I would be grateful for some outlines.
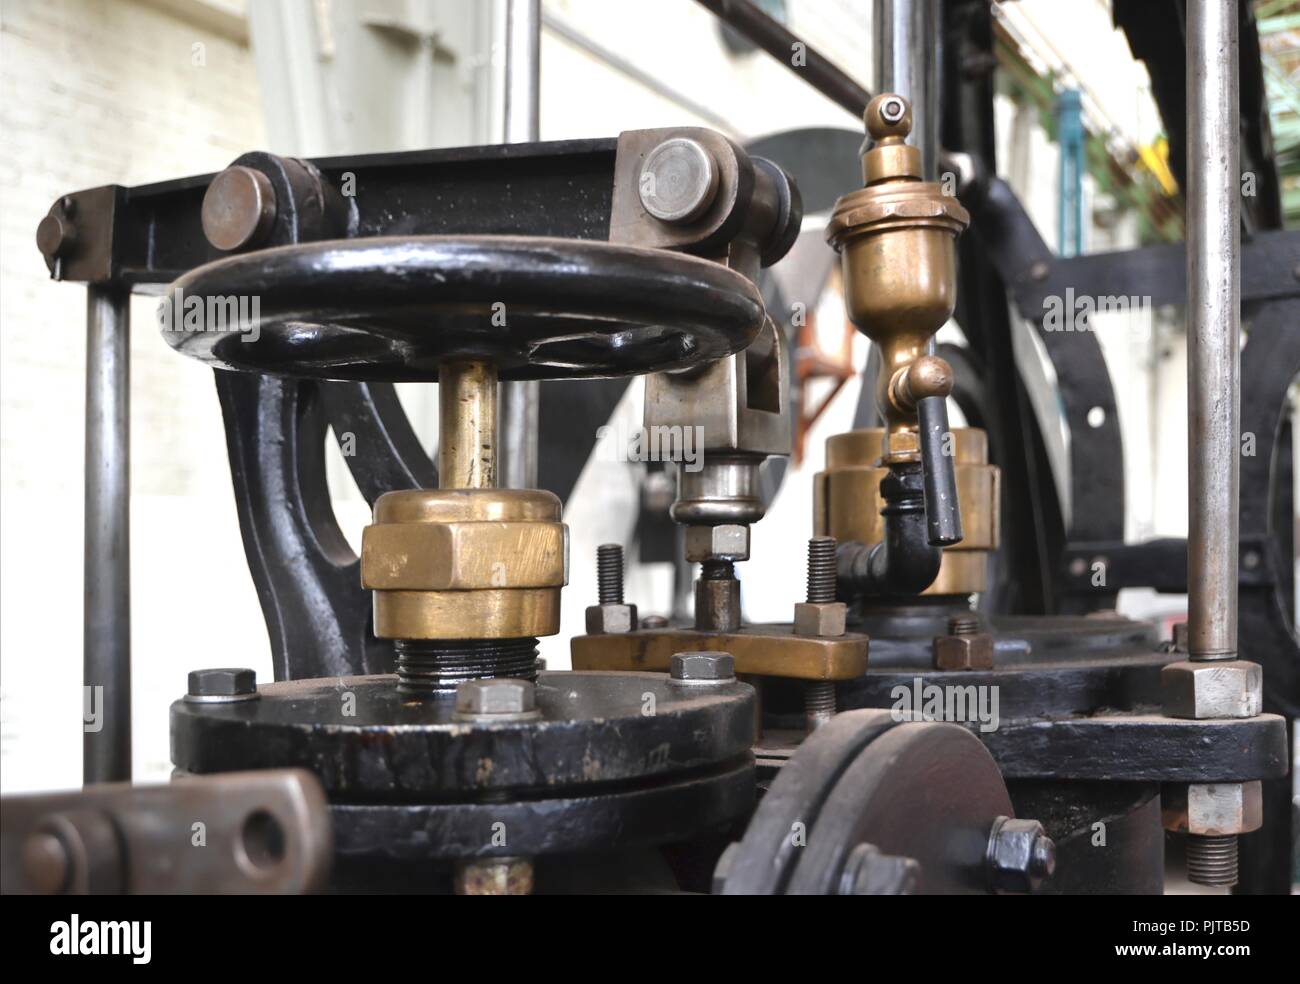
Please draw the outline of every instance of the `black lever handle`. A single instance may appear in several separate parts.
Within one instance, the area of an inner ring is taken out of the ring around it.
[[[917,401],[924,486],[928,541],[933,546],[950,547],[962,541],[963,535],[955,472],[955,446],[948,445],[949,426],[945,396],[930,396]]]

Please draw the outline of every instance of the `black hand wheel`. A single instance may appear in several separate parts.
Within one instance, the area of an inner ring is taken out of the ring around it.
[[[593,378],[689,368],[740,351],[756,337],[765,315],[757,289],[743,276],[716,263],[673,252],[581,240],[507,236],[416,236],[330,241],[273,248],[219,260],[190,271],[171,286],[163,302],[164,336],[176,350],[222,368],[334,380],[435,381],[439,362],[449,358],[490,360],[504,379]]]

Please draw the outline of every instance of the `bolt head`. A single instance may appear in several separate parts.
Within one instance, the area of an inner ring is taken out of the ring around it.
[[[201,209],[201,223],[205,236],[211,245],[220,250],[229,252],[256,245],[264,239],[274,223],[277,211],[274,190],[267,175],[253,168],[237,165],[220,172],[212,181],[205,194]]]
[[[629,633],[638,627],[637,609],[635,605],[610,603],[588,607],[585,612],[586,632],[593,635],[600,634]]]
[[[1196,661],[1186,660],[1168,664],[1161,670],[1161,688],[1164,712],[1167,716],[1189,719],[1244,718],[1257,716],[1262,710],[1262,669],[1258,664],[1241,660],[1213,661]]]
[[[687,526],[685,533],[685,548],[686,558],[689,562],[698,563],[711,559],[737,561],[748,560],[750,553],[750,529],[748,525],[736,524],[726,524],[715,526]]]
[[[672,680],[687,683],[712,683],[729,682],[735,679],[734,660],[731,654],[725,652],[703,651],[673,654],[670,671]]]
[[[642,205],[651,216],[667,223],[684,225],[702,216],[716,198],[719,182],[719,169],[713,155],[698,141],[686,138],[672,138],[658,145],[647,155],[639,176],[638,189]]]
[[[871,139],[878,141],[890,136],[905,137],[910,133],[912,124],[911,108],[906,98],[894,93],[881,93],[873,98],[867,107],[864,115],[867,132]]]
[[[847,606],[844,602],[821,603],[802,602],[795,605],[794,616],[794,634],[800,636],[825,637],[834,637],[843,636],[846,631]]]
[[[839,887],[839,895],[913,895],[919,886],[921,871],[919,863],[912,858],[882,854],[874,844],[864,843],[855,847],[846,860]]]
[[[76,241],[75,229],[69,219],[63,215],[51,213],[42,218],[37,228],[36,239],[38,249],[47,260],[53,260],[67,255]]]
[[[936,637],[933,643],[933,664],[935,669],[947,671],[983,670],[993,669],[994,664],[994,645],[992,636],[984,632],[966,635],[948,635]]]
[[[1174,832],[1213,836],[1242,834],[1257,830],[1263,823],[1262,782],[1255,780],[1239,783],[1187,784],[1183,786],[1168,783],[1162,790],[1162,818],[1165,829]]]
[[[191,671],[188,675],[188,696],[196,698],[236,698],[254,695],[257,691],[255,670],[247,668],[210,668]]]
[[[991,884],[997,894],[1029,894],[1037,891],[1055,871],[1055,845],[1038,821],[1000,818],[995,823],[990,837],[987,860]]]
[[[457,716],[477,718],[484,717],[529,715],[536,712],[535,685],[528,681],[509,678],[467,681],[459,686],[456,693],[455,708]]]

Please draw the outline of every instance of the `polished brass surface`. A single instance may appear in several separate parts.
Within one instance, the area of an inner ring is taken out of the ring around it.
[[[814,527],[816,535],[829,535],[841,542],[853,540],[868,544],[880,542],[884,533],[879,486],[888,470],[880,464],[886,432],[883,428],[866,428],[832,436],[826,443],[826,470],[814,476]],[[956,428],[951,431],[958,495],[964,530],[963,542],[944,550],[939,575],[923,595],[964,594],[980,592],[986,588],[987,554],[999,545],[999,469],[987,464],[987,437],[981,429]]]
[[[968,213],[954,197],[944,194],[940,184],[921,181],[920,151],[904,142],[911,128],[911,107],[897,117],[883,110],[900,96],[887,93],[873,98],[864,115],[867,129],[875,144],[863,157],[864,188],[839,199],[827,228],[827,240],[841,255],[845,300],[851,322],[879,346],[882,358],[879,376],[875,383],[877,403],[891,435],[889,461],[917,460],[910,443],[892,436],[917,432],[915,401],[905,392],[892,392],[896,376],[925,390],[941,382],[942,368],[932,362],[920,374],[908,372],[926,353],[928,340],[951,316],[955,302],[955,238],[969,223]]]
[[[575,636],[571,641],[572,666],[576,670],[629,670],[667,672],[674,654],[686,651],[722,651],[733,655],[736,675],[772,676],[808,680],[845,680],[859,677],[866,672],[869,640],[865,634],[853,633],[827,638],[794,635],[790,625],[750,625],[728,632],[705,632],[681,628],[642,630],[625,634]]]
[[[496,485],[497,459],[496,415],[498,375],[494,365],[481,361],[453,361],[442,362],[439,368],[439,443],[438,462],[440,487],[444,489],[486,489]]]
[[[560,591],[567,579],[567,539],[558,498],[546,491],[491,489],[444,489],[389,492],[375,503],[375,522],[363,534],[361,567],[363,587],[374,590],[375,632],[379,638],[424,639],[481,639],[535,637],[555,634],[559,629]]]

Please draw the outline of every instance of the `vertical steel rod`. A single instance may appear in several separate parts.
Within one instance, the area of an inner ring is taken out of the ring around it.
[[[131,777],[131,704],[129,488],[129,291],[119,287],[89,286],[87,294],[87,338],[85,436],[83,678],[85,689],[83,739],[83,779],[85,783],[128,781]]]
[[[1226,660],[1237,656],[1237,620],[1239,505],[1240,323],[1239,241],[1240,237],[1238,47],[1237,5],[1235,0],[1190,0],[1187,10],[1187,284],[1189,467],[1188,585],[1189,589],[1189,655],[1192,660]]]
[[[540,0],[506,0],[505,142],[534,142],[539,139],[539,91],[541,12]],[[500,477],[503,488],[531,488],[537,485],[540,384],[535,381],[502,382],[500,403],[501,433]]]
[[[937,62],[938,17],[933,0],[874,0],[874,84],[877,92],[893,92],[908,99],[912,106],[914,121],[911,140],[921,150],[923,179],[932,182],[936,177],[938,145],[937,80]]]

